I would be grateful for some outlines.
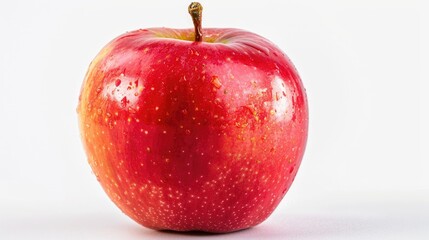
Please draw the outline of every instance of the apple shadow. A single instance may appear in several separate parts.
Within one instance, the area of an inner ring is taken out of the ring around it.
[[[428,233],[426,229],[429,223],[429,219],[412,216],[388,215],[337,215],[333,214],[319,215],[305,215],[289,214],[280,219],[274,217],[255,227],[235,232],[222,234],[195,231],[191,232],[157,231],[142,227],[125,217],[105,215],[88,214],[40,216],[30,215],[5,219],[4,222],[0,221],[0,238],[9,239],[62,239],[67,236],[71,239],[131,239],[179,239],[202,238],[233,239],[290,239],[294,240],[317,239],[367,239],[376,236],[382,236],[386,234],[390,236],[401,235],[405,236],[410,233],[419,232],[424,234]]]
[[[335,217],[309,216],[291,216],[280,222],[268,221],[254,227],[237,231],[228,233],[214,233],[199,231],[193,231],[183,232],[167,230],[153,231],[148,231],[137,226],[135,234],[139,234],[143,237],[158,239],[205,237],[209,237],[223,239],[282,239],[312,239],[327,238],[341,235],[350,234],[362,235],[364,232],[370,233],[377,230],[376,221],[370,221],[363,219],[348,217]]]
[[[347,239],[351,238],[356,239],[362,238],[364,239],[387,234],[394,237],[397,232],[399,235],[414,231],[419,232],[423,232],[426,228],[429,221],[416,220],[413,216],[401,216],[381,215],[377,216],[371,215],[367,216],[357,215],[289,215],[280,221],[277,219],[269,219],[265,222],[257,226],[251,228],[225,234],[200,232],[196,231],[190,232],[160,231],[148,231],[137,227],[136,229],[143,238],[164,239],[168,239],[204,237],[223,239],[290,239],[294,240],[315,239]]]
[[[188,236],[201,236],[206,237],[213,236],[226,236],[236,234],[242,232],[244,232],[252,228],[246,228],[248,229],[235,230],[237,231],[223,233],[209,232],[194,230],[196,231],[184,231],[164,230],[157,231],[159,232],[168,235],[174,235],[179,236],[177,235]]]

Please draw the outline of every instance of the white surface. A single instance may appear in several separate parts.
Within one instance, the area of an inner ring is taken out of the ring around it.
[[[202,1],[204,8],[204,27],[237,27],[255,32],[271,40],[287,53],[298,69],[306,87],[310,105],[310,132],[306,155],[295,182],[286,197],[271,217],[257,228],[226,235],[208,235],[212,238],[287,239],[429,239],[429,171],[428,56],[428,8],[420,1],[341,1],[337,0],[317,1],[206,1]],[[186,9],[188,1],[46,1],[1,1],[0,9],[0,239],[171,239],[204,237],[199,235],[177,234],[152,231],[137,225],[117,210],[102,191],[91,172],[80,144],[75,109],[81,83],[89,63],[102,46],[116,36],[128,30],[160,26],[182,28],[192,27]]]

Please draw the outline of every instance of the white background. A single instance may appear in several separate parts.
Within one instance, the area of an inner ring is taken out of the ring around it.
[[[283,49],[295,64],[306,87],[310,106],[310,129],[307,150],[295,183],[275,212],[266,222],[252,229],[225,235],[209,235],[210,238],[287,239],[429,239],[429,183],[428,98],[429,92],[428,75],[429,9],[420,1],[381,0],[269,1],[205,1],[203,20],[204,27],[233,27],[246,29],[266,37]],[[90,61],[107,42],[125,31],[149,27],[190,28],[192,24],[187,12],[188,1],[50,1],[1,1],[0,6],[0,239],[157,239],[198,238],[203,236],[160,232],[143,228],[131,221],[112,204],[98,184],[87,163],[80,141],[75,110],[82,81]]]

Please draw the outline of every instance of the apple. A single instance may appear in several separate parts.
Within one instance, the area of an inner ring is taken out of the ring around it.
[[[114,39],[103,48],[91,63],[83,83],[77,109],[82,140],[90,166],[104,190],[111,199],[124,213],[143,226],[159,230],[223,232],[229,232],[252,227],[262,222],[272,213],[292,184],[304,154],[308,129],[308,110],[305,90],[294,66],[281,50],[264,38],[253,33],[238,29],[201,28],[201,18],[202,6],[198,3],[192,3],[189,7],[195,29],[152,28],[128,32]]]

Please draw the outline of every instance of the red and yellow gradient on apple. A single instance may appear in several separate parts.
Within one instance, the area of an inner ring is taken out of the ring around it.
[[[303,156],[307,138],[308,120],[308,111],[305,91],[297,72],[288,58],[272,43],[258,35],[238,29],[202,29],[202,34],[197,20],[196,29],[179,29],[153,28],[129,32],[116,38],[105,46],[91,64],[84,81],[79,99],[78,112],[82,140],[92,169],[106,193],[122,211],[137,222],[149,228],[187,231],[230,232],[254,226],[265,220],[274,210],[292,184]]]

